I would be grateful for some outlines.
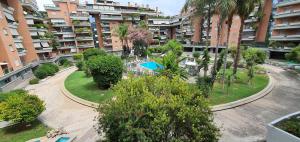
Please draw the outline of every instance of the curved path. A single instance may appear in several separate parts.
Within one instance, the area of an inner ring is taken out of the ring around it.
[[[264,65],[270,71],[270,75],[275,79],[275,86],[271,93],[263,98],[254,102],[233,109],[216,112],[214,114],[216,123],[221,129],[222,136],[220,140],[222,142],[254,142],[266,140],[265,139],[267,131],[265,126],[272,121],[283,116],[300,110],[300,76],[296,74],[282,69],[274,66]]]
[[[28,90],[33,94],[38,96],[45,101],[46,106],[46,110],[39,116],[39,120],[40,120],[45,124],[52,128],[58,128],[62,127],[68,131],[72,135],[78,136],[77,137],[76,141],[81,142],[92,142],[98,140],[98,135],[93,127],[96,123],[94,120],[98,113],[93,109],[74,102],[61,94],[60,88],[64,81],[68,75],[75,71],[75,68],[71,68],[66,70],[65,70],[50,78],[41,82],[40,84],[26,87],[26,90]]]

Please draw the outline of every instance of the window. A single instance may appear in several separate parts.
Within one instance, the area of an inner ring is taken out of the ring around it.
[[[7,29],[3,29],[3,32],[5,36],[8,36],[8,33]]]
[[[10,51],[13,52],[14,50],[14,49],[11,43],[9,46]]]

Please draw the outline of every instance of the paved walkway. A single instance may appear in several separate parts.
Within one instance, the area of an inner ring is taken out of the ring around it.
[[[72,134],[77,135],[77,141],[84,142],[84,141],[88,142],[92,142],[98,139],[96,131],[93,128],[96,122],[94,120],[95,116],[97,116],[97,112],[90,108],[79,104],[72,101],[61,94],[60,90],[60,86],[64,83],[64,79],[76,69],[72,68],[67,70],[57,74],[57,75],[46,80],[37,85],[32,86],[28,86],[26,89],[35,94],[45,101],[47,109],[43,112],[39,118],[43,123],[53,128],[57,128],[62,127]]]
[[[277,67],[266,65],[266,68],[271,71],[271,75],[275,80],[275,86],[273,90],[270,94],[263,98],[254,102],[234,109],[222,111],[214,113],[215,117],[215,122],[220,126],[222,131],[222,135],[221,142],[253,142],[265,140],[266,134],[267,133],[266,126],[268,123],[278,118],[283,116],[300,110],[300,77],[296,74],[289,72]]]

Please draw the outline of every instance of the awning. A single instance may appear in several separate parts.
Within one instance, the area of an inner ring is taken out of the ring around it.
[[[30,32],[30,35],[33,36],[37,36],[38,35],[37,32]]]
[[[15,43],[16,47],[16,48],[20,48],[23,49],[24,48],[22,44],[23,43]]]
[[[42,47],[49,47],[49,44],[46,42],[42,42],[41,45],[42,43]]]
[[[30,25],[33,25],[34,23],[34,21],[32,20],[26,20],[26,23]]]
[[[44,36],[45,34],[45,32],[39,32],[37,33],[41,36]]]
[[[34,43],[34,47],[36,48],[41,47],[40,43]]]
[[[19,34],[16,29],[11,29],[11,31],[12,35],[16,36],[20,35]]]
[[[15,21],[15,20],[12,14],[4,12],[5,15],[7,19],[12,20],[10,21]]]

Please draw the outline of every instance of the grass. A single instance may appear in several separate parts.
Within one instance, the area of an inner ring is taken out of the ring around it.
[[[32,139],[40,137],[45,136],[48,130],[49,132],[50,128],[47,127],[40,122],[39,121],[35,121],[31,126],[24,129],[14,128],[16,127],[9,127],[1,129],[0,130],[0,142],[24,142],[29,140]]]
[[[100,90],[94,82],[92,77],[86,77],[85,73],[82,71],[77,71],[68,76],[67,79],[65,81],[65,86],[68,91],[74,95],[78,97],[92,102],[99,103],[112,98],[113,96],[112,91],[110,90]]]
[[[223,89],[223,87],[221,83],[217,82],[215,83],[212,95],[210,96],[209,101],[211,105],[215,105],[227,103],[242,99],[248,97],[257,93],[264,89],[268,84],[269,80],[268,76],[264,74],[256,74],[251,83],[251,84],[248,83],[248,79],[246,70],[239,70],[238,74],[237,75],[238,79],[233,83],[231,85],[228,90],[228,95],[227,92],[227,88]]]

